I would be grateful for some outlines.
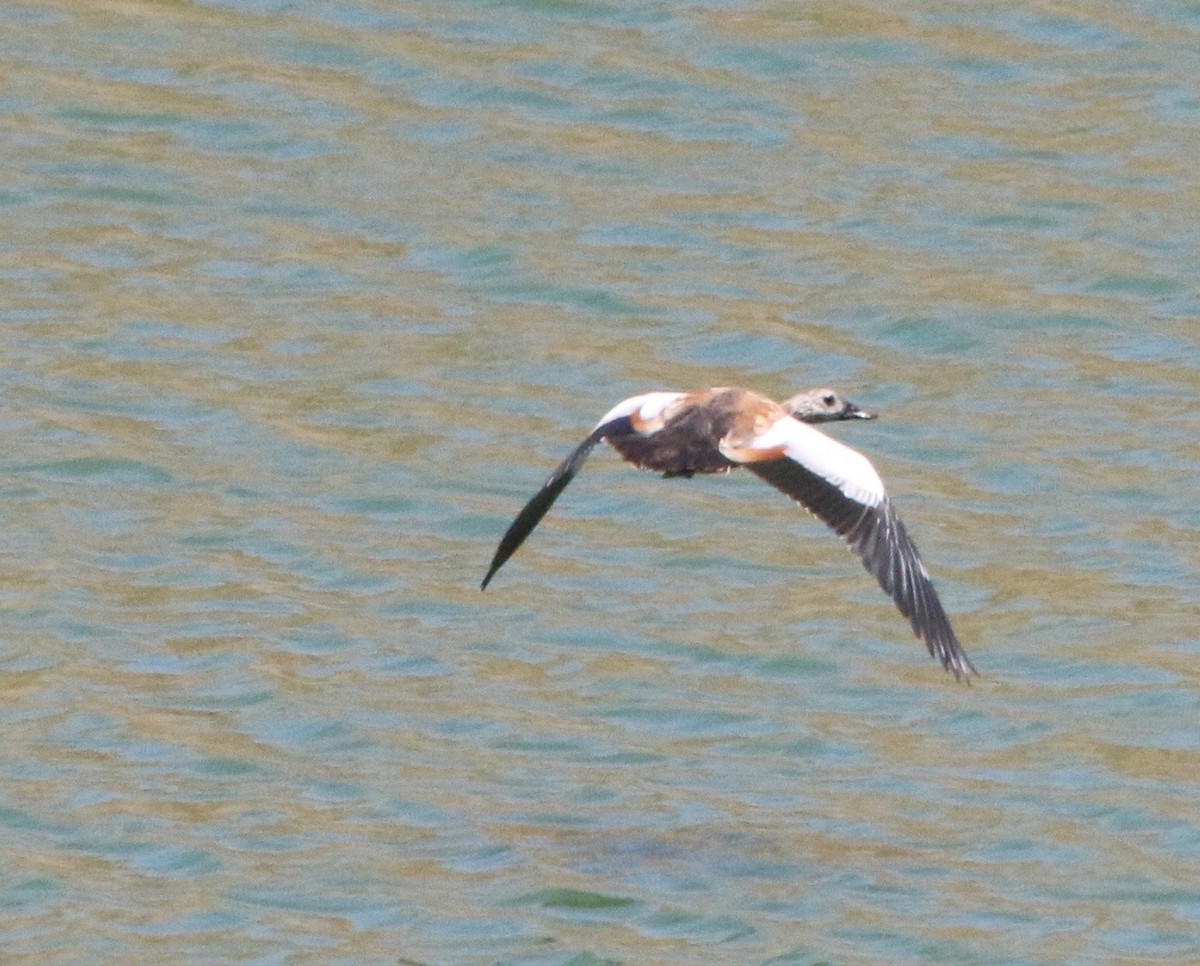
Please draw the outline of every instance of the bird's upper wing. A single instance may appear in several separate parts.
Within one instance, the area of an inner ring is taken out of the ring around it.
[[[764,432],[740,447],[722,447],[722,452],[798,502],[842,536],[889,595],[937,660],[957,677],[977,673],[959,643],[916,548],[896,512],[874,467],[862,454],[789,416],[776,421]]]
[[[684,395],[677,392],[653,392],[631,397],[614,406],[601,420],[585,440],[562,462],[518,515],[502,538],[481,584],[481,589],[485,589],[494,575],[527,538],[580,469],[595,445],[611,436],[627,435],[638,432],[636,428],[656,418],[669,404]]]

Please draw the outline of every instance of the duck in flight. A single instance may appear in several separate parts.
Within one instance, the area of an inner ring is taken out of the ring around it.
[[[577,473],[596,444],[607,441],[627,462],[670,478],[725,472],[743,466],[807,509],[841,536],[892,599],[934,658],[958,678],[978,674],[957,639],[926,570],[873,465],[861,454],[810,425],[830,421],[875,418],[828,388],[801,392],[781,404],[759,394],[741,388],[715,388],[691,393],[658,391],[637,395],[618,403],[602,418],[586,439],[566,458],[515,519],[502,538],[481,585],[482,590],[529,535]]]

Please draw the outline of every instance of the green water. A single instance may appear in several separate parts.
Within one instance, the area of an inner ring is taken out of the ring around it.
[[[1192,964],[1200,960],[1200,513],[1196,506],[1200,387],[1198,10],[1185,4],[422,3],[12,3],[0,10],[0,220],[2,615],[0,944],[13,962]],[[890,487],[981,677],[968,689],[937,668],[860,566],[820,526],[752,477],[659,481],[601,451],[484,596],[478,582],[509,519],[609,406],[637,391],[741,384],[775,396],[830,383],[882,419],[831,431],[870,455]]]

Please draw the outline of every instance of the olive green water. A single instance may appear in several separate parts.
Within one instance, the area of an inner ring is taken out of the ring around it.
[[[9,3],[0,8],[0,385],[2,405],[0,600],[0,945],[6,962],[573,964],[625,963],[1192,964],[1200,961],[1200,298],[1200,7],[1184,3],[385,2],[230,2]],[[884,418],[831,431],[872,456],[916,538],[981,678],[968,689],[941,672],[861,568],[821,527],[752,477],[659,481],[601,451],[484,596],[477,583],[509,519],[610,405],[641,389],[742,384],[776,396],[827,382]]]

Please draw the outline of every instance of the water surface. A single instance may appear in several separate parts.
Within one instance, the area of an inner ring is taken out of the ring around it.
[[[529,2],[23,3],[0,10],[3,115],[0,259],[3,565],[2,946],[23,962],[502,963],[1193,963],[1200,959],[1200,512],[1197,508],[1200,354],[1195,256],[1200,246],[1200,16],[1193,5],[1125,2],[1053,5]],[[820,526],[750,477],[661,482],[601,453],[484,596],[477,583],[508,520],[605,409],[633,391],[741,384],[778,396],[829,383],[884,418],[832,431],[870,454],[891,488],[982,678],[966,688],[942,674],[858,565]]]

